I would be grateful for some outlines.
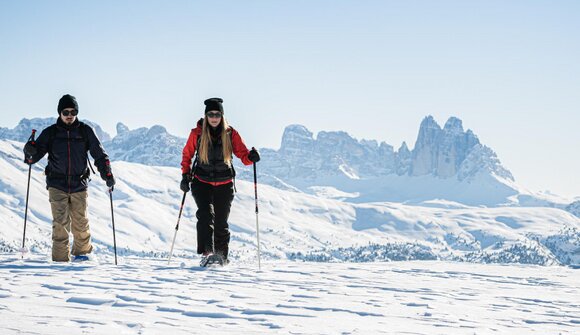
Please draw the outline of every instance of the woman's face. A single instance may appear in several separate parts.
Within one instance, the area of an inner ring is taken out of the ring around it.
[[[208,121],[211,127],[215,128],[220,124],[222,116],[222,113],[219,111],[208,111],[206,114]]]

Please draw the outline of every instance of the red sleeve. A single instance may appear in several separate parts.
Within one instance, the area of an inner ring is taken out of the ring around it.
[[[188,139],[183,149],[182,154],[182,159],[181,166],[183,175],[190,172],[191,168],[192,159],[195,155],[196,148],[198,135],[197,128],[191,131]]]
[[[241,160],[244,165],[250,165],[253,163],[248,158],[249,151],[246,146],[244,142],[239,134],[236,130],[232,128],[232,141],[233,153]]]

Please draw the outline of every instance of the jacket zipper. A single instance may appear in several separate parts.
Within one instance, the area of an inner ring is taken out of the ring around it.
[[[68,173],[67,177],[69,193],[71,193],[71,160],[70,141],[70,130],[67,130],[67,134],[68,142],[67,140],[68,146]]]

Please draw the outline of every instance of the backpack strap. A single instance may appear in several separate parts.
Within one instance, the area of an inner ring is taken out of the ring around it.
[[[47,129],[49,137],[48,138],[48,152],[51,153],[52,153],[52,146],[54,141],[56,137],[57,129],[58,131],[56,124],[50,125]]]
[[[87,131],[87,127],[88,127],[85,123],[81,122],[79,122],[79,128],[81,136],[85,145],[85,149],[88,151],[90,147],[89,144]]]
[[[87,131],[88,125],[82,122],[79,122],[79,127],[80,133],[84,143],[85,143],[85,147],[86,151],[90,151],[90,146],[89,144]],[[96,174],[94,169],[91,163],[88,154],[87,156],[87,161],[90,168],[93,174]]]
[[[194,161],[192,167],[190,171],[190,180],[193,180],[197,168],[198,162],[198,157],[199,147],[201,139],[201,135],[199,136],[198,137],[196,143],[195,152],[195,156]]]
[[[236,178],[236,172],[234,168],[233,159],[233,155],[232,157],[230,165],[231,174],[232,172],[233,182],[234,192],[237,193],[236,182],[235,184]],[[232,151],[233,149],[233,127],[229,127],[229,128],[227,131],[229,136],[230,142],[230,143],[232,146]]]

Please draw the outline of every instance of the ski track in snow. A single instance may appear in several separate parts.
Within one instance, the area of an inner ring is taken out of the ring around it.
[[[47,256],[31,255],[24,261],[13,255],[3,254],[0,258],[0,334],[61,334],[66,333],[117,334],[196,334],[220,333],[241,334],[485,334],[555,334],[578,333],[580,326],[580,291],[577,270],[564,267],[510,266],[444,262],[332,263],[266,262],[259,272],[253,263],[233,264],[224,268],[200,269],[197,265],[198,260],[177,258],[169,266],[164,259],[140,258],[122,258],[118,266],[112,265],[112,258],[82,263],[58,264],[45,261]]]

